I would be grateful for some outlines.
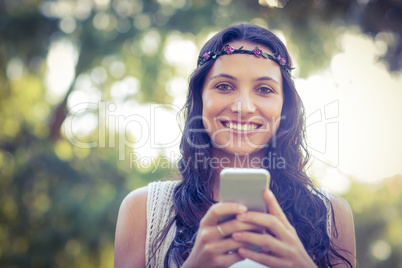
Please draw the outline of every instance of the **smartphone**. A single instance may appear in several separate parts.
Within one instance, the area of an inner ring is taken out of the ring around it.
[[[263,195],[264,190],[269,188],[270,182],[270,174],[266,169],[243,168],[224,168],[220,174],[220,181],[219,198],[220,202],[236,202],[245,205],[248,209],[248,211],[267,212],[267,210]],[[235,219],[236,215],[225,215],[220,219],[219,223],[234,219]],[[251,246],[247,248],[258,252],[261,248],[256,246]],[[262,233],[263,230],[258,230],[254,232]]]

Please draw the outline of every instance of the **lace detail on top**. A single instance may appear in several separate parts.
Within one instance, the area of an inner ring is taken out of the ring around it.
[[[163,267],[164,259],[171,244],[174,238],[176,226],[174,223],[165,238],[161,243],[160,246],[153,256],[152,246],[159,233],[175,215],[173,208],[173,195],[174,189],[179,182],[180,181],[160,181],[151,183],[148,185],[147,204],[147,229],[145,253],[146,267]]]

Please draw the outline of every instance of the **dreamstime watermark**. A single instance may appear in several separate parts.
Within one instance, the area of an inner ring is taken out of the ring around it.
[[[98,103],[80,103],[71,108],[64,124],[65,137],[75,146],[81,148],[118,148],[119,160],[125,160],[129,149],[135,150],[146,146],[151,149],[161,149],[178,148],[182,134],[178,133],[165,143],[156,142],[157,130],[157,117],[169,110],[176,114],[180,112],[181,108],[174,105],[150,104],[147,114],[133,113],[124,115],[118,113],[116,104],[102,101]],[[335,167],[339,164],[339,101],[335,100],[307,116],[307,128],[319,126],[322,134],[319,139],[325,138],[321,144],[309,144],[308,148],[314,158]],[[217,122],[211,122],[201,116],[189,118],[187,124],[199,126],[183,134],[185,139],[189,146],[199,149],[211,147],[222,148],[247,146],[254,149],[260,149],[267,146],[253,140],[253,135],[245,135],[231,131],[227,128],[222,127],[215,129]],[[270,145],[276,147],[276,129],[280,121],[286,120],[285,116],[268,118],[258,116],[254,116],[244,122],[239,118],[233,123],[238,130],[249,131],[256,125],[265,126],[252,131],[270,136]],[[91,141],[83,141],[76,135],[77,129],[74,125],[74,117],[89,111],[97,114],[98,136]],[[141,156],[137,153],[130,153],[130,167],[137,166],[146,166],[150,163],[157,167],[171,167],[175,161],[170,157],[172,164],[164,163],[155,163],[159,158],[150,158],[146,156]],[[208,133],[214,143],[201,142],[197,133]],[[201,164],[200,160],[213,166],[216,160],[196,158],[196,163]],[[221,122],[232,123],[232,118],[225,116],[221,116],[215,119]],[[221,144],[216,142],[218,135],[225,135],[225,142]],[[133,128],[137,134],[135,142],[130,140]],[[258,161],[249,159],[246,161]]]

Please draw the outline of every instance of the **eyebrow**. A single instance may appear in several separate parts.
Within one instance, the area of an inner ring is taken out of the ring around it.
[[[271,77],[265,76],[263,77],[258,78],[254,81],[272,81],[279,85],[279,82],[275,79]]]
[[[237,78],[231,75],[223,73],[222,73],[220,74],[219,74],[210,78],[210,82],[211,81],[214,79],[221,77],[227,78],[232,80],[237,81]],[[255,79],[254,81],[272,81],[279,85],[279,82],[275,79],[271,77],[265,76]]]
[[[222,74],[219,74],[210,78],[210,81],[212,81],[212,80],[217,78],[222,77],[237,81],[237,78],[234,77],[228,74],[220,73]]]

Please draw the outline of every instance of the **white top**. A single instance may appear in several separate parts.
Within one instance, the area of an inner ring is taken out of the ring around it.
[[[145,250],[146,266],[151,268],[158,267],[164,267],[164,259],[169,248],[174,238],[176,231],[176,225],[173,223],[166,237],[162,242],[154,256],[151,256],[152,252],[151,250],[152,242],[156,239],[158,234],[175,215],[173,208],[173,198],[172,198],[174,189],[179,182],[180,181],[166,181],[162,182],[153,182],[148,185],[147,204],[147,225],[146,246]]]
[[[164,267],[164,260],[168,250],[176,234],[176,225],[173,223],[166,237],[162,242],[155,255],[151,258],[151,252],[152,242],[156,239],[158,234],[175,215],[173,208],[173,190],[180,181],[160,181],[158,182],[153,182],[148,185],[147,206],[147,224],[146,247],[145,253],[146,263],[146,267]],[[231,268],[254,267],[267,267],[247,259],[231,266]],[[324,202],[327,208],[327,232],[330,238],[331,236],[331,206],[327,199],[323,199]],[[320,189],[321,193],[329,198],[328,191]],[[175,263],[170,263],[170,267],[176,267]]]

